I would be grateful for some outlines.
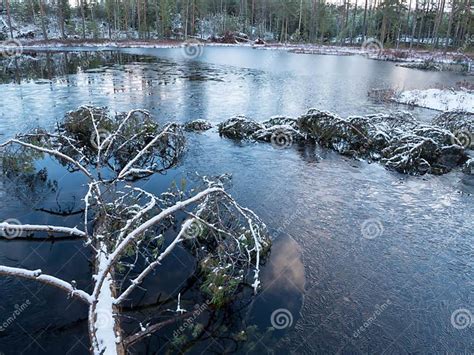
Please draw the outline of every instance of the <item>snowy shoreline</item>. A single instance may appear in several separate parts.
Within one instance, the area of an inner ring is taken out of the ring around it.
[[[392,101],[403,104],[422,107],[440,111],[458,111],[458,110],[470,113],[474,113],[474,91],[470,90],[460,90],[438,89],[427,89],[425,90],[416,90],[404,91],[395,95],[392,99]]]
[[[342,46],[307,44],[292,44],[270,43],[258,45],[252,42],[231,44],[227,43],[202,42],[202,46],[217,47],[243,47],[267,50],[281,50],[299,54],[334,55],[342,56],[353,55],[361,55],[371,59],[396,62],[401,63],[421,63],[428,62],[440,64],[448,64],[463,65],[472,68],[474,60],[472,54],[468,55],[456,52],[449,52],[445,53],[441,51],[432,52],[427,50],[389,49],[374,51],[367,50],[362,46]],[[187,41],[175,40],[150,40],[146,41],[136,40],[78,40],[72,41],[51,40],[47,41],[25,41],[21,42],[23,50],[46,50],[83,49],[92,48],[90,49],[141,48],[178,48],[185,45]],[[0,44],[0,49],[8,48]]]

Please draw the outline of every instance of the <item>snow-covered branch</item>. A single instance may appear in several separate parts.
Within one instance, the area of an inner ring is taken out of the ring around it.
[[[134,223],[138,221],[144,216],[152,210],[156,205],[156,200],[155,196],[143,190],[138,188],[134,188],[135,191],[139,191],[145,194],[149,197],[150,197],[150,201],[145,207],[141,209],[136,213],[134,215],[131,219],[127,220],[124,227],[122,228],[118,237],[117,236],[116,246],[119,246],[126,234],[129,229],[133,224]]]
[[[0,231],[17,234],[23,232],[45,232],[49,234],[55,233],[78,237],[81,238],[86,237],[86,233],[76,228],[71,228],[59,226],[43,225],[38,225],[22,224],[24,225],[17,224],[13,224],[6,222],[2,222],[0,225]]]
[[[98,297],[101,288],[106,276],[111,270],[112,266],[116,264],[123,253],[130,243],[147,230],[162,221],[167,217],[180,210],[190,205],[199,201],[210,194],[215,193],[223,192],[223,188],[209,188],[184,201],[181,201],[159,213],[159,214],[143,223],[130,233],[126,237],[108,257],[107,263],[104,268],[100,270],[96,278],[97,282],[93,294],[94,298]]]
[[[122,131],[122,130],[126,123],[127,123],[134,113],[142,113],[149,116],[149,112],[146,110],[139,109],[135,109],[130,111],[129,111],[126,116],[120,123],[117,129],[110,135],[104,140],[104,145],[107,145],[107,149],[105,153],[106,156],[108,156],[110,147],[112,147],[115,139]],[[120,146],[118,150],[120,150]]]
[[[135,279],[131,280],[131,285],[115,300],[115,304],[119,304],[125,301],[130,294],[141,284],[146,277],[148,275],[152,272],[154,268],[161,264],[164,258],[171,253],[178,244],[183,241],[183,237],[192,224],[194,220],[190,219],[183,223],[180,231],[173,241],[158,257],[157,259],[149,264]]]
[[[168,134],[172,134],[170,129],[177,126],[173,123],[169,123],[171,124],[166,125],[162,132],[156,136],[141,150],[136,154],[134,158],[131,159],[121,171],[118,175],[117,179],[122,179],[128,175],[129,171],[136,162],[143,156],[161,139],[166,135]]]
[[[35,144],[30,144],[17,139],[12,139],[0,145],[0,147],[4,147],[10,144],[18,144],[27,148],[33,149],[56,157],[67,161],[75,166],[82,172],[90,179],[93,180],[92,174],[80,163],[69,156],[60,152],[56,150],[49,149],[34,145]]]
[[[77,290],[73,285],[65,281],[60,279],[53,276],[43,274],[41,270],[30,270],[19,268],[10,267],[4,266],[0,266],[0,275],[9,276],[14,276],[26,279],[34,280],[57,288],[67,292],[69,296],[75,297],[89,304],[93,303],[92,302],[92,297],[86,292],[81,290]]]

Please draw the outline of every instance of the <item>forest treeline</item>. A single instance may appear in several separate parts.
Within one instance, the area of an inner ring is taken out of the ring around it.
[[[252,38],[261,38],[268,41],[346,44],[358,44],[368,37],[378,38],[386,46],[397,46],[451,47],[465,49],[472,44],[473,25],[472,16],[474,7],[471,0],[340,0],[333,2],[322,0],[109,0],[76,0],[72,2],[65,0],[3,0],[2,12],[7,26],[11,16],[16,21],[35,24],[43,38],[69,38],[73,36],[81,38],[184,38],[218,36],[230,31],[243,33]],[[14,35],[14,23],[13,28],[8,35]]]

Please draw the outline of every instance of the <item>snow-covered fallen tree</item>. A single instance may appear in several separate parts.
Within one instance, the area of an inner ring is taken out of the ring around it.
[[[412,116],[406,113],[367,115],[369,116],[353,116],[343,119],[333,114],[316,110],[310,110],[307,114],[300,117],[299,122],[301,130],[320,143],[337,151],[342,154],[379,161],[389,168],[403,173],[414,174],[443,174],[448,172],[454,167],[462,165],[467,159],[464,148],[452,133],[447,130],[434,126],[426,126],[418,124]]]
[[[296,119],[284,116],[275,116],[266,121],[260,123],[252,120],[244,116],[240,115],[231,118],[218,125],[219,134],[228,138],[235,139],[248,139],[257,141],[270,142],[276,147],[283,148],[290,146],[294,142],[304,140],[305,137],[298,131]]]
[[[137,324],[134,332],[127,334],[122,325],[124,314],[123,307],[128,304],[137,290],[141,289],[148,276],[159,271],[161,263],[179,247],[187,248],[195,256],[201,281],[200,288],[210,307],[218,308],[230,301],[239,288],[247,286],[257,293],[260,285],[260,266],[269,250],[271,244],[265,224],[250,210],[239,205],[224,189],[224,180],[204,178],[202,185],[187,192],[174,188],[157,195],[133,185],[132,181],[163,172],[177,164],[185,149],[185,141],[181,127],[173,122],[162,126],[154,122],[146,111],[136,110],[111,116],[105,108],[84,107],[67,114],[65,119],[53,133],[40,130],[18,136],[1,144],[2,169],[11,176],[34,173],[31,162],[41,162],[44,156],[53,158],[71,172],[82,174],[87,187],[83,200],[82,226],[73,227],[14,223],[8,220],[0,224],[0,239],[23,238],[25,232],[35,235],[62,235],[83,240],[84,247],[93,250],[94,273],[91,277],[92,291],[78,289],[76,283],[45,274],[40,270],[30,270],[4,265],[0,266],[0,275],[37,281],[63,291],[66,296],[77,298],[88,306],[88,325],[92,354],[125,354],[128,347],[147,337],[186,313],[180,302],[181,293],[176,294],[178,301],[175,314],[158,323]],[[17,159],[23,159],[26,164],[19,164]],[[125,316],[130,320],[130,312]]]
[[[212,124],[209,121],[201,119],[197,119],[197,120],[190,121],[186,123],[185,123],[184,127],[186,131],[204,131],[208,130],[212,128]]]
[[[433,124],[434,124],[448,130],[453,133],[462,145],[467,149],[474,149],[474,113],[470,113],[465,111],[448,111],[443,113],[438,116],[433,120]]]
[[[311,108],[307,113],[296,119],[285,117],[275,117],[261,123],[254,121],[243,116],[234,117],[220,124],[219,129],[220,134],[231,139],[242,139],[271,142],[274,147],[283,148],[290,146],[295,141],[315,140],[321,146],[333,149],[341,154],[373,161],[379,161],[387,167],[408,174],[443,174],[448,172],[453,168],[461,165],[468,159],[460,136],[454,134],[446,127],[421,125],[408,113],[379,114],[364,116],[351,116],[347,118],[342,118],[335,114]]]

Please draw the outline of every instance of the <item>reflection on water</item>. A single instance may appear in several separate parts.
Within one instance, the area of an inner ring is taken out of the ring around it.
[[[287,235],[283,235],[275,241],[272,247],[272,254],[270,259],[262,272],[262,283],[264,286],[263,291],[257,296],[252,305],[252,311],[251,318],[247,320],[250,324],[256,324],[263,329],[274,326],[278,330],[285,331],[295,325],[299,318],[299,314],[302,306],[305,281],[304,266],[301,259],[300,245]],[[288,314],[278,322],[277,313],[273,313],[278,310],[282,310],[281,314]]]
[[[258,212],[265,222],[274,229],[275,235],[289,235],[297,242],[301,250],[305,272],[303,309],[298,312],[292,311],[293,297],[279,303],[286,287],[279,285],[274,288],[281,292],[279,296],[264,298],[276,301],[272,309],[289,308],[294,318],[301,316],[284,338],[278,350],[299,353],[371,353],[438,352],[449,351],[447,343],[462,351],[468,351],[472,346],[465,333],[456,331],[451,325],[450,318],[454,310],[472,305],[473,250],[474,179],[457,171],[443,176],[410,177],[387,171],[380,165],[356,161],[339,156],[335,152],[317,149],[312,152],[318,159],[309,158],[307,149],[276,150],[267,145],[245,144],[241,146],[210,133],[189,138],[194,149],[187,156],[183,169],[189,170],[198,169],[204,174],[214,174],[229,171],[233,173],[233,194],[243,203]],[[355,340],[352,335],[373,313],[376,306],[384,303],[388,298],[392,303],[362,335]],[[365,238],[360,228],[367,219],[380,219],[384,231],[374,239]],[[286,279],[283,283],[289,287],[299,286],[298,268],[292,263],[293,253],[287,250],[282,256],[295,271],[294,284]],[[268,325],[268,311],[266,319],[260,320]],[[395,341],[400,335],[404,341]]]
[[[253,348],[238,349],[241,353],[269,351],[303,353],[409,353],[472,352],[472,327],[459,332],[449,322],[452,312],[460,308],[473,309],[473,178],[459,172],[438,176],[410,177],[387,171],[380,165],[353,160],[313,146],[276,150],[267,144],[236,143],[222,138],[214,130],[201,134],[188,134],[189,150],[182,164],[164,176],[153,176],[142,185],[153,191],[198,171],[202,175],[233,174],[231,193],[242,204],[255,210],[271,229],[276,239],[270,259],[263,272],[264,291],[233,320],[241,327],[258,325],[252,336]],[[356,57],[315,56],[231,48],[207,48],[197,62],[183,60],[180,50],[129,50],[118,52],[38,54],[35,63],[21,64],[33,71],[3,69],[0,108],[0,132],[5,139],[18,130],[37,125],[50,126],[67,111],[85,103],[108,106],[117,112],[139,107],[150,110],[159,121],[207,118],[215,123],[242,112],[262,121],[274,114],[298,115],[311,106],[334,111],[342,115],[369,113],[399,108],[369,101],[366,94],[369,88],[385,86],[420,88],[439,83],[450,84],[462,79],[460,75],[418,71]],[[3,299],[0,317],[29,297],[34,304],[7,334],[0,331],[0,350],[6,353],[26,347],[31,342],[28,333],[38,338],[38,345],[28,348],[38,353],[56,351],[65,353],[74,344],[74,352],[82,354],[88,337],[83,323],[70,323],[81,319],[82,307],[49,289],[34,284],[0,279]],[[10,241],[0,250],[0,262],[12,265],[39,268],[85,285],[89,269],[86,255],[82,255],[75,243],[34,245]],[[36,211],[15,196],[5,182],[0,188],[0,195],[6,198],[0,208],[0,220],[12,216],[38,223],[59,223],[61,218]],[[64,177],[60,171],[50,171],[48,177],[60,181],[62,187],[43,201],[53,208],[57,199],[69,199],[69,206],[80,207],[81,182],[73,176]],[[282,308],[292,316],[292,324],[270,334],[266,330],[272,323],[272,314]],[[378,219],[384,231],[374,239],[364,238],[360,227],[367,219]],[[388,299],[390,303],[357,338],[354,334]],[[420,108],[413,111],[419,120],[429,120],[435,113]],[[163,339],[151,339],[142,352],[154,353]],[[187,268],[171,261],[168,267],[176,270],[175,279]],[[157,276],[156,285],[166,293],[167,280]],[[41,332],[51,324],[56,324],[49,334]],[[73,226],[79,222],[74,217],[66,222]],[[222,348],[215,344],[213,350],[223,352]],[[218,339],[217,344],[226,344],[225,339]]]
[[[297,116],[312,107],[333,111],[343,116],[378,112],[390,109],[406,109],[406,106],[394,104],[388,107],[368,99],[367,92],[372,88],[388,87],[409,89],[452,84],[463,79],[462,75],[444,72],[428,72],[396,67],[393,63],[373,61],[358,56],[346,57],[305,55],[282,52],[255,50],[248,48],[219,48],[207,47],[198,60],[184,60],[181,49],[133,49],[120,51],[31,53],[27,57],[0,60],[0,79],[2,83],[2,99],[0,103],[0,131],[5,134],[14,134],[12,127],[24,129],[37,125],[51,125],[63,116],[65,112],[85,103],[108,107],[118,112],[136,108],[146,108],[162,121],[176,120],[180,122],[203,117],[217,123],[239,113],[248,115],[257,120],[264,120],[273,115],[283,114]],[[421,119],[429,119],[435,114],[431,111],[417,108],[413,112]]]

